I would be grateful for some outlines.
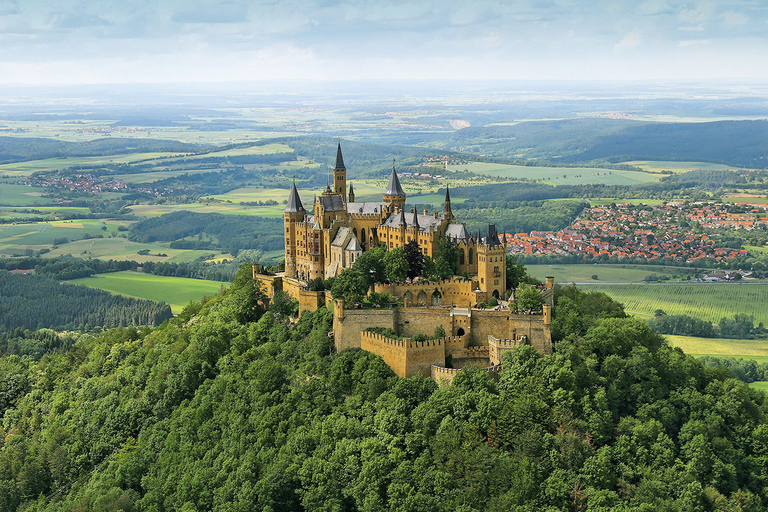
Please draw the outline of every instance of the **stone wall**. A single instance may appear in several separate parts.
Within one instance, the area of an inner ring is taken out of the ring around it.
[[[334,306],[333,332],[336,350],[340,351],[349,348],[361,347],[361,332],[370,327],[377,327],[395,329],[396,309],[345,309],[343,300],[336,299]]]
[[[441,366],[445,365],[445,339],[435,339],[418,342],[406,337],[401,340],[393,339],[383,335],[363,330],[361,334],[361,348],[381,356],[399,377],[409,377],[417,375],[429,377],[431,373],[430,367],[437,364]]]

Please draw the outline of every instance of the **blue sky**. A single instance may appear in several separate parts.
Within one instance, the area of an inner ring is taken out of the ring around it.
[[[60,84],[65,83],[202,82],[286,79],[317,80],[335,79],[505,79],[654,80],[746,78],[768,80],[768,0],[645,0],[560,0],[486,1],[422,0],[416,1],[308,0],[263,1],[221,0],[0,0],[0,83]]]

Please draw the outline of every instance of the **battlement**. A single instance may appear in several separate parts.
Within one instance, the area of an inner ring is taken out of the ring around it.
[[[453,380],[463,369],[461,368],[447,368],[432,364],[430,374],[433,380],[438,383],[439,386],[449,385]],[[482,368],[486,371],[495,379],[499,376],[498,375],[502,368],[501,364],[497,364]]]
[[[370,213],[348,212],[351,219],[358,220],[373,220],[380,221],[387,212]]]

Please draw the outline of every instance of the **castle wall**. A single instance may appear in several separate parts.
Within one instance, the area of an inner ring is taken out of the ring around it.
[[[375,291],[380,293],[387,292],[399,299],[404,300],[406,306],[416,306],[447,305],[468,306],[477,302],[477,294],[473,291],[477,285],[474,281],[457,278],[453,278],[436,282],[431,282],[403,284],[375,284]],[[419,295],[424,292],[425,301],[419,302]],[[437,303],[432,302],[434,295]],[[437,290],[439,297],[435,296]]]
[[[399,377],[407,377],[406,343],[410,343],[403,340],[395,340],[379,334],[363,331],[360,335],[360,348],[378,355],[386,362]]]
[[[339,351],[349,348],[361,347],[361,332],[367,328],[372,327],[377,327],[395,329],[395,320],[396,312],[392,309],[345,309],[342,300],[336,300],[334,307],[333,331],[336,350]]]

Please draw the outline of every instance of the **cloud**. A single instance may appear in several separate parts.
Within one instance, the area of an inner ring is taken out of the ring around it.
[[[20,12],[17,0],[0,0],[0,15],[12,15],[17,14]]]
[[[704,39],[696,39],[694,40],[683,40],[678,43],[678,46],[683,48],[686,47],[699,46],[703,46],[708,45],[711,41]]]
[[[205,5],[194,5],[176,12],[172,15],[171,20],[178,23],[191,24],[203,24],[210,23],[214,24],[229,23],[242,23],[248,21],[248,9],[247,4],[243,3],[229,2],[220,2],[220,3]]]
[[[721,14],[724,25],[729,28],[743,26],[747,24],[749,20],[743,13],[731,11],[727,11]]]
[[[666,0],[647,0],[639,5],[639,10],[641,14],[648,16],[665,15],[673,14],[676,12],[667,4]]]
[[[94,14],[86,13],[82,12],[60,12],[52,13],[49,22],[54,28],[65,29],[75,29],[91,27],[105,26],[110,25],[110,22],[103,18]]]
[[[615,51],[619,50],[635,48],[641,43],[642,37],[641,32],[637,29],[633,29],[631,32],[627,33],[619,43],[614,46]]]

